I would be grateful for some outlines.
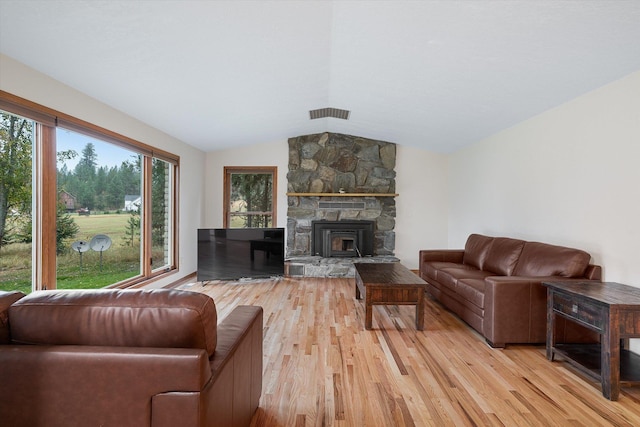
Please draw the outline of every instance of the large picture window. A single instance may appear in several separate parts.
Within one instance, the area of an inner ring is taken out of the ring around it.
[[[141,188],[143,180],[142,169],[142,156],[130,150],[75,132],[57,127],[56,132],[57,158],[58,229],[57,234],[57,288],[102,287],[141,275],[141,224],[140,217],[142,205]]]
[[[179,162],[178,157],[104,129],[0,91],[0,166],[11,163],[15,170],[3,167],[0,176],[0,290],[20,290],[26,293],[32,290],[61,288],[72,289],[131,286],[177,268],[176,223],[176,186]]]
[[[275,227],[276,221],[276,197],[277,167],[225,167],[224,192],[224,228],[250,228]]]

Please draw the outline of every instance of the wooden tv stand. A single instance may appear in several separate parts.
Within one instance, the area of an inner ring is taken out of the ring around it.
[[[640,288],[612,282],[544,282],[547,289],[547,323],[546,354],[548,359],[553,361],[555,355],[559,355],[582,371],[601,380],[603,396],[611,400],[617,400],[621,385],[627,386],[640,384],[640,356],[623,348],[624,340],[628,338],[640,338]],[[555,342],[555,319],[557,315],[576,322],[599,333],[601,337],[601,344],[563,344]]]

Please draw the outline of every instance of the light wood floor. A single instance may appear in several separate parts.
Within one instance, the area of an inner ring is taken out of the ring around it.
[[[264,307],[264,370],[262,399],[251,426],[579,426],[640,426],[640,388],[623,388],[619,401],[611,402],[603,398],[598,384],[580,375],[565,363],[546,361],[543,346],[511,346],[504,349],[492,349],[469,327],[437,303],[427,297],[424,331],[415,331],[414,306],[375,306],[373,312],[373,331],[364,330],[364,303],[354,299],[354,279],[286,279],[185,285],[181,288],[206,293],[215,299],[220,320],[236,305],[256,304]]]

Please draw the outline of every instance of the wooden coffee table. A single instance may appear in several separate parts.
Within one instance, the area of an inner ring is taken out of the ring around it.
[[[368,330],[372,329],[372,305],[416,305],[416,330],[424,330],[424,297],[426,286],[426,282],[398,262],[391,263],[355,263],[356,298],[361,299],[364,293],[366,306],[365,327]]]

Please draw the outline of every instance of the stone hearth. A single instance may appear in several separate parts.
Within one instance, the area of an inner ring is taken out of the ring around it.
[[[355,272],[354,263],[360,263],[387,262],[397,262],[400,260],[393,256],[378,256],[358,258],[327,258],[316,256],[310,256],[306,257],[293,257],[287,260],[285,264],[285,275],[295,277],[355,277]]]

